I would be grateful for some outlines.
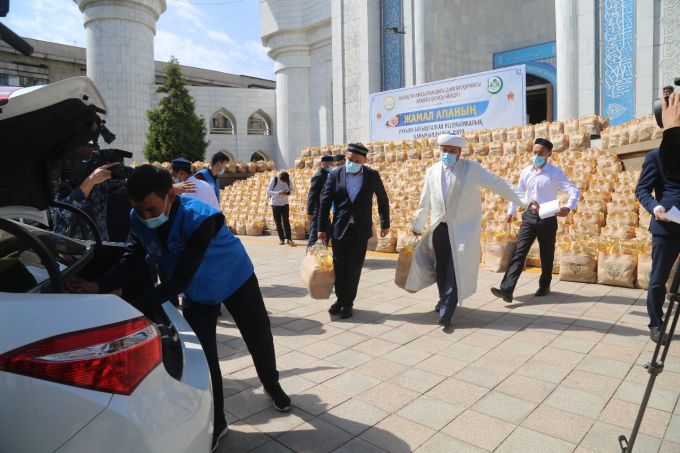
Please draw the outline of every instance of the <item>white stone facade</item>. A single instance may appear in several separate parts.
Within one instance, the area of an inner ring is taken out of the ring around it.
[[[156,22],[166,8],[166,0],[129,0],[112,2],[105,0],[75,0],[83,14],[87,40],[87,75],[95,81],[108,106],[107,125],[117,136],[115,147],[132,151],[136,160],[141,160],[148,123],[146,113],[150,106],[152,92],[154,85],[154,39]]]
[[[199,87],[192,86],[187,88],[195,101],[196,113],[205,119],[208,133],[207,138],[210,142],[206,154],[206,161],[217,151],[226,151],[232,160],[240,162],[250,161],[252,154],[258,151],[270,160],[281,162],[281,157],[278,151],[276,139],[276,95],[274,90],[266,89],[239,88]],[[211,116],[222,109],[228,111],[233,117],[235,121],[235,134],[231,135],[221,134],[211,134]],[[270,135],[248,135],[248,120],[251,115],[259,111],[263,112],[270,121]],[[160,99],[160,94],[155,94],[153,103],[156,107]]]

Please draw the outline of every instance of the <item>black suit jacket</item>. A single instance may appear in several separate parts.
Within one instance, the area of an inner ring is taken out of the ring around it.
[[[307,215],[313,215],[318,214],[319,210],[321,194],[324,186],[330,172],[320,169],[312,177],[307,203]]]
[[[345,166],[329,174],[322,192],[319,217],[319,232],[328,233],[330,228],[329,215],[332,204],[335,203],[336,210],[334,215],[332,239],[342,240],[347,232],[351,217],[353,217],[356,230],[360,237],[371,238],[373,229],[372,220],[372,209],[374,193],[377,198],[381,229],[390,229],[389,206],[389,200],[382,181],[378,171],[363,165],[363,179],[362,186],[354,201],[350,200],[346,187],[346,181],[347,175]]]
[[[680,224],[673,222],[661,222],[656,220],[654,216],[653,210],[657,205],[661,205],[668,211],[673,206],[680,208],[680,183],[668,180],[664,175],[659,149],[655,149],[646,155],[640,178],[636,188],[636,196],[645,209],[652,214],[652,219],[649,226],[649,230],[652,234],[663,235],[680,235]]]

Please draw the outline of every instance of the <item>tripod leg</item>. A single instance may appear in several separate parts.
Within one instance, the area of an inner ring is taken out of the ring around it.
[[[680,307],[675,303],[679,300],[678,289],[680,285],[680,262],[676,268],[670,290],[668,294],[669,305],[662,324],[660,340],[656,344],[651,362],[645,365],[650,376],[636,419],[634,426],[629,439],[622,435],[618,438],[621,449],[623,453],[632,453],[635,442],[652,392],[656,377],[663,371],[665,359],[676,327],[680,316]],[[670,329],[669,336],[663,351],[660,361],[657,361],[663,343],[663,339],[669,325],[670,322]],[[673,316],[673,321],[671,322],[671,316]]]

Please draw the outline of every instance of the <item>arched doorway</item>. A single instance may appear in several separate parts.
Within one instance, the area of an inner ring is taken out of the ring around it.
[[[526,99],[527,123],[536,124],[545,121],[553,121],[556,116],[556,94],[555,90],[556,82],[556,73],[555,69],[552,65],[543,63],[526,63]]]
[[[250,161],[253,162],[264,161],[268,160],[268,158],[264,152],[262,151],[257,151],[251,155]]]

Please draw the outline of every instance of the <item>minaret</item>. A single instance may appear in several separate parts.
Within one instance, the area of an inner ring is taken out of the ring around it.
[[[87,38],[86,60],[87,64],[87,74],[97,85],[108,107],[107,118],[107,127],[118,137],[111,146],[133,152],[133,160],[143,160],[143,150],[148,124],[146,113],[151,107],[151,99],[155,84],[154,53],[154,38],[157,20],[166,9],[166,0],[74,0],[83,14]]]

